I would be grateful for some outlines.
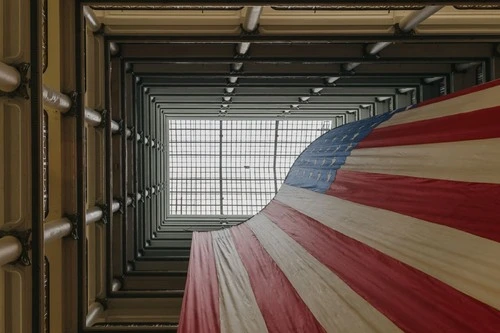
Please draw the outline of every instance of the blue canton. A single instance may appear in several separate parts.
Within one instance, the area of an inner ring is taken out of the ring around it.
[[[318,192],[325,193],[335,179],[337,170],[343,165],[353,149],[376,127],[383,122],[389,119],[395,113],[407,110],[414,106],[410,106],[344,125],[331,130],[321,136],[308,146],[296,160],[285,180],[285,184],[297,187],[304,188]]]

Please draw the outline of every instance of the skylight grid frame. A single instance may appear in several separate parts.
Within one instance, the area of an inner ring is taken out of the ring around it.
[[[169,194],[168,211],[170,216],[252,216],[262,209],[274,196],[284,180],[291,166],[300,153],[313,141],[322,134],[332,128],[332,120],[240,120],[170,119],[168,137],[169,157]]]

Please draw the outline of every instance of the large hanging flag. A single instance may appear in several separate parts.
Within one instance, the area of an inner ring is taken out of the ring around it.
[[[219,231],[194,233],[188,275],[179,328],[179,333],[350,332],[420,332],[424,333],[459,332],[500,333],[500,80],[484,85],[333,129],[316,140],[300,155],[275,199],[257,215],[240,225]]]

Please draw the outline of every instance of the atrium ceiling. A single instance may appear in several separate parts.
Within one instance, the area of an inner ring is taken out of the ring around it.
[[[197,1],[190,3],[186,1],[87,1],[81,1],[87,29],[82,42],[86,65],[98,68],[104,76],[88,74],[84,79],[86,86],[100,86],[105,95],[88,97],[88,103],[110,111],[109,117],[126,126],[133,135],[113,136],[111,145],[104,147],[113,153],[106,171],[114,179],[107,189],[107,197],[132,197],[134,204],[117,212],[109,225],[106,281],[110,288],[107,300],[148,299],[164,308],[149,319],[148,331],[170,329],[174,331],[179,313],[187,271],[192,231],[221,229],[242,222],[273,196],[296,155],[311,141],[327,129],[410,105],[500,77],[499,60],[500,7],[485,0],[471,6],[459,1],[453,6],[437,6],[441,1],[392,1],[358,1],[354,6],[350,2],[320,1],[313,5],[297,1]],[[259,205],[247,210],[230,210],[229,196],[238,189],[258,182],[260,177],[266,179],[242,203],[259,201]],[[265,167],[259,168],[259,158],[248,153],[250,140],[264,151],[263,144],[269,144]],[[95,328],[124,324],[119,315],[97,318]],[[245,156],[230,169],[237,175],[226,176],[222,166],[238,155]],[[279,140],[287,136],[282,146],[296,146],[280,163]],[[214,209],[182,210],[181,206],[203,206],[209,201]],[[246,179],[245,169],[263,173]],[[213,175],[194,176],[211,166]],[[200,197],[196,192],[206,192],[214,197]],[[265,133],[259,142],[258,129]],[[197,183],[187,181],[198,176]],[[247,140],[237,139],[248,133]]]

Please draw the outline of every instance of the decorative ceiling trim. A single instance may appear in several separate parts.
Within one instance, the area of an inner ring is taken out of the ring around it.
[[[418,5],[335,5],[331,6],[271,6],[272,9],[277,10],[308,10],[319,11],[348,10],[409,10],[416,10],[424,8],[424,6]]]
[[[453,7],[459,10],[500,10],[500,5],[456,5]]]
[[[91,8],[97,10],[187,10],[200,11],[208,10],[206,11],[217,10],[226,10],[235,11],[240,10],[244,8],[244,6],[186,6],[152,5],[92,5]]]

